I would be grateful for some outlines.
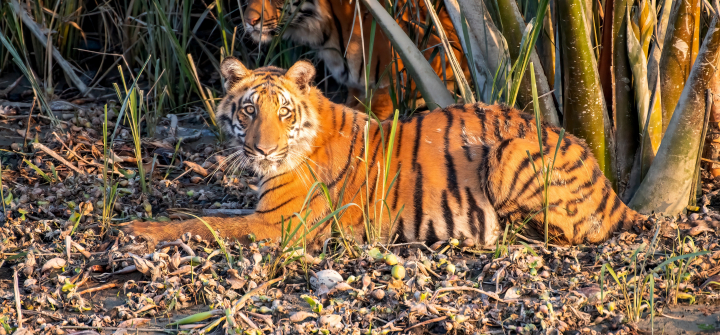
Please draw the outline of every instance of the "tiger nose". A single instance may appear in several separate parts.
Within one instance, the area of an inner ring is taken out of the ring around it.
[[[256,143],[255,148],[259,153],[264,155],[267,156],[273,153],[277,150],[277,145],[271,144],[257,144]]]

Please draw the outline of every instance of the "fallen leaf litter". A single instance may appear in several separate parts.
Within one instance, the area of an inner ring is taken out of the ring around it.
[[[66,121],[72,124],[65,133],[45,134],[31,147],[15,142],[2,167],[3,203],[8,222],[0,228],[0,334],[39,334],[128,334],[161,332],[271,334],[352,334],[419,333],[498,334],[512,331],[522,334],[565,332],[629,334],[641,331],[632,321],[626,297],[650,275],[654,283],[653,309],[648,289],[641,292],[640,317],[648,317],[652,308],[659,317],[669,303],[718,305],[720,285],[720,246],[716,235],[720,214],[712,209],[720,202],[720,181],[705,177],[699,212],[672,218],[654,218],[631,231],[620,233],[604,244],[569,247],[551,246],[520,238],[501,252],[476,250],[472,241],[448,240],[428,247],[422,243],[351,245],[352,251],[329,243],[321,255],[281,253],[277,241],[260,241],[244,246],[227,239],[221,244],[186,235],[180,240],[148,246],[103,224],[102,140],[96,129],[100,108],[85,108]],[[232,212],[252,208],[255,198],[250,188],[255,178],[245,175],[233,175],[222,164],[221,149],[211,144],[181,145],[176,153],[174,138],[142,140],[152,177],[148,195],[142,194],[134,166],[131,137],[125,128],[121,128],[111,155],[116,163],[109,172],[117,182],[118,199],[111,213],[118,223],[136,216],[163,221],[185,217],[184,212]],[[125,303],[108,309],[100,298],[105,294],[118,295]],[[670,258],[694,253],[698,255],[663,265]],[[23,158],[45,172],[44,176],[24,162]],[[662,266],[659,271],[634,272],[635,268],[652,269]],[[290,257],[296,257],[285,266],[276,266]],[[604,264],[624,283],[619,285]]]

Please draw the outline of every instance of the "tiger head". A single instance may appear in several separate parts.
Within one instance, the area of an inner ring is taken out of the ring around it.
[[[322,23],[331,17],[325,0],[247,0],[247,5],[244,11],[244,27],[247,34],[257,43],[269,43],[275,35],[279,33],[285,23],[290,20],[288,27],[283,35],[283,39],[290,39],[310,45],[322,43],[322,33],[327,27]]]
[[[247,69],[240,61],[234,58],[226,58],[221,65],[221,73],[225,83],[226,95],[218,105],[217,119],[219,125],[233,148],[238,149],[225,160],[232,169],[250,169],[261,175],[274,175],[290,171],[297,167],[309,153],[317,133],[318,123],[318,112],[312,103],[307,103],[310,92],[316,90],[311,84],[315,71],[314,65],[305,61],[298,61],[288,71],[270,66],[252,70]]]

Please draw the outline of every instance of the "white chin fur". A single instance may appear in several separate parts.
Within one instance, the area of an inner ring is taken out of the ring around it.
[[[265,33],[263,34],[262,35],[262,39],[261,37],[260,43],[265,44],[270,43],[273,37],[270,33]]]
[[[248,30],[250,38],[256,43],[265,44],[270,43],[273,37],[271,33],[269,32],[262,33],[258,30]]]

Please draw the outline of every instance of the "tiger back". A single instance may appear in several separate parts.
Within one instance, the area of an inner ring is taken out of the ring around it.
[[[372,110],[381,120],[388,118],[394,111],[389,92],[390,76],[396,72],[405,73],[402,61],[393,50],[390,42],[381,29],[377,29],[372,48],[370,36],[372,17],[362,4],[358,4],[359,14],[356,10],[356,3],[348,0],[292,0],[285,13],[299,12],[293,18],[282,38],[314,48],[334,78],[349,88],[348,99],[346,105],[359,109],[364,109],[358,101],[364,101],[366,92],[364,67],[368,59],[371,63],[368,72],[368,87],[373,88],[376,84],[378,89],[373,92],[371,104]],[[449,61],[442,51],[441,41],[434,30],[432,22],[426,14],[427,8],[424,1],[409,2],[405,0],[395,1],[396,20],[406,33],[419,45],[427,45],[423,53],[441,79],[445,81],[451,91],[455,90],[455,77]],[[245,31],[257,42],[267,43],[282,26],[281,18],[287,18],[292,15],[282,13],[286,2],[282,0],[248,0],[244,12]],[[437,15],[451,44],[456,58],[460,61],[466,78],[471,78],[459,39],[446,10],[441,5]],[[405,83],[399,87],[415,91],[415,85],[404,73],[401,78],[394,78],[394,83]],[[426,35],[426,27],[431,27],[431,31]],[[371,58],[368,52],[371,48],[372,52]]]
[[[311,84],[315,69],[308,62],[298,62],[287,71],[273,67],[249,70],[236,60],[229,57],[221,66],[228,93],[218,106],[218,121],[226,135],[239,149],[230,156],[230,163],[261,175],[255,212],[247,216],[228,218],[209,217],[170,224],[134,222],[124,228],[126,232],[155,241],[176,239],[186,231],[212,239],[207,223],[221,235],[245,241],[251,233],[259,239],[278,239],[282,234],[283,224],[299,224],[296,214],[307,215],[308,224],[314,224],[332,212],[326,194],[336,207],[352,203],[338,218],[344,237],[361,242],[366,241],[366,222],[376,228],[376,237],[384,241],[421,241],[430,243],[451,238],[471,239],[481,247],[493,248],[505,224],[513,224],[531,236],[542,236],[544,229],[544,186],[540,181],[543,162],[554,165],[548,191],[548,231],[551,243],[562,244],[596,243],[604,240],[620,229],[626,229],[645,217],[627,207],[616,195],[585,143],[570,134],[560,140],[558,128],[542,124],[539,137],[534,118],[508,107],[478,104],[454,105],[401,120],[397,125],[393,151],[389,153],[389,141],[382,138],[391,133],[392,121],[376,122],[365,114],[331,102]],[[332,235],[330,220],[304,235],[311,247],[318,247]],[[328,188],[326,193],[310,187],[319,181]],[[556,158],[553,150],[561,140]],[[540,155],[539,142],[543,145],[544,156]],[[380,180],[394,180],[385,184]]]

